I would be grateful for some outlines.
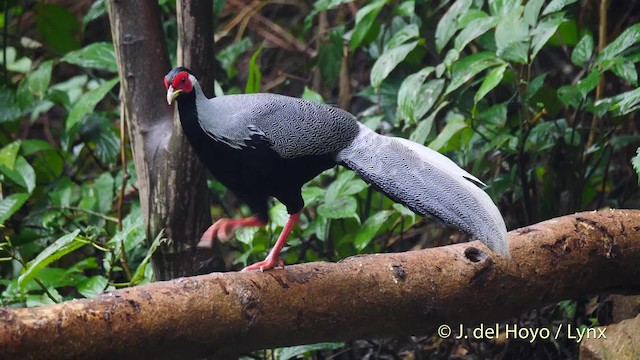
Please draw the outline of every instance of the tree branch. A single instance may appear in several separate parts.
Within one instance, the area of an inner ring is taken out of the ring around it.
[[[0,310],[0,358],[73,358],[192,357],[213,356],[217,358],[232,357],[244,351],[306,343],[427,333],[442,323],[471,325],[475,323],[502,320],[559,300],[597,293],[639,290],[640,281],[640,212],[636,209],[581,213],[554,219],[510,232],[511,260],[495,256],[477,241],[425,250],[400,253],[356,256],[337,263],[308,263],[265,272],[218,273],[151,284],[107,293],[90,300],[76,300],[40,308]]]

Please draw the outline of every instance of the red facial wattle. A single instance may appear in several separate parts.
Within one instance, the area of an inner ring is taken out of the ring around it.
[[[177,90],[181,90],[187,93],[191,92],[192,88],[192,84],[189,78],[189,74],[186,72],[179,72],[174,78],[171,84],[173,88]]]

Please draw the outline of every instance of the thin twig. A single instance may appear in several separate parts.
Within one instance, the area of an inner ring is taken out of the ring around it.
[[[607,43],[607,20],[608,0],[601,0],[600,4],[599,15],[598,47],[598,52],[600,55]],[[594,142],[599,121],[598,115],[594,112],[591,123],[591,127],[588,138],[586,149],[589,149]],[[604,85],[604,77],[601,73],[596,90],[594,103],[601,99]]]

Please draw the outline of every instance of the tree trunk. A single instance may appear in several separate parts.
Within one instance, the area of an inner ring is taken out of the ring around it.
[[[182,134],[180,125],[174,113],[174,108],[166,105],[166,90],[163,85],[163,78],[171,67],[160,19],[160,10],[157,1],[123,1],[109,0],[107,4],[118,64],[119,75],[123,92],[123,105],[128,123],[136,170],[142,211],[148,245],[163,230],[166,240],[153,258],[154,271],[157,279],[161,280],[194,274],[199,264],[195,244],[210,222],[208,195],[205,172],[200,162],[196,159],[190,146]],[[198,69],[205,75],[208,67],[198,62]],[[212,27],[210,33],[201,35],[213,39]],[[179,4],[178,8],[189,8],[188,4]],[[205,15],[212,16],[210,11]]]
[[[448,324],[454,330],[480,323],[487,325],[557,301],[596,293],[637,292],[640,286],[640,210],[619,210],[583,213],[554,219],[510,232],[511,260],[496,256],[478,242],[474,242],[403,253],[356,256],[337,263],[309,263],[263,272],[218,273],[151,284],[107,293],[90,300],[76,300],[40,308],[0,310],[0,358],[110,358],[233,357],[242,352],[258,349],[309,343],[365,338],[424,334],[443,324]]]

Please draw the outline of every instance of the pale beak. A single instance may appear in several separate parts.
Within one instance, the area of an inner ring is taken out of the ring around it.
[[[172,103],[175,99],[182,91],[183,90],[173,90],[175,89],[171,86],[168,87],[167,92],[166,99],[168,104],[171,105]]]

